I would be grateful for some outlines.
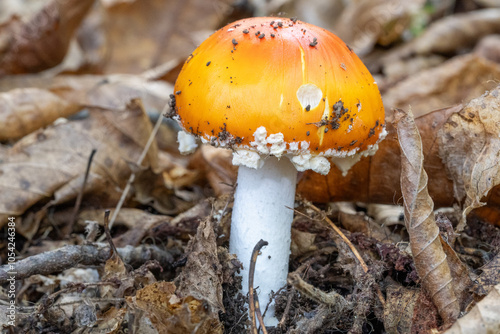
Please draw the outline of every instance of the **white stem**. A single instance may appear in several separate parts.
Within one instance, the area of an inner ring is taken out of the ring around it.
[[[263,248],[257,260],[254,278],[254,288],[258,286],[259,301],[263,312],[265,307],[268,303],[271,290],[275,292],[286,285],[291,241],[291,227],[293,216],[297,171],[288,158],[278,159],[272,156],[265,160],[264,164],[260,169],[256,169],[240,166],[238,174],[232,217],[230,241],[230,252],[236,254],[244,267],[242,274],[243,293],[248,293],[248,271],[250,263],[252,250],[261,238],[270,244]],[[265,320],[266,326],[275,326],[278,322],[274,314],[274,303],[267,312]]]

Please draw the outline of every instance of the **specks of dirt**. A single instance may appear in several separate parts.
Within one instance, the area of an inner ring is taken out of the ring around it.
[[[217,135],[217,139],[218,137],[219,141],[224,143],[228,146],[230,147],[236,144],[240,144],[243,140],[243,138],[236,136],[236,137],[231,134],[231,133],[227,131],[227,124],[223,123],[224,126],[219,128],[221,130]]]
[[[174,94],[179,95],[181,94],[181,91],[175,91],[177,92]]]
[[[275,34],[270,34],[270,35],[273,39],[275,36]]]
[[[307,131],[306,134],[308,137],[310,135],[310,131]]]
[[[306,111],[310,111],[311,107],[310,105],[307,105],[305,109]]]
[[[232,41],[232,43],[235,47],[238,43],[237,40],[233,38]]]
[[[263,33],[259,35],[258,38],[261,39],[265,37],[265,34]]]
[[[315,37],[311,43],[310,42],[309,46],[314,47],[318,44],[318,41],[316,37]]]
[[[209,66],[211,63],[211,61],[208,61],[206,64],[206,66]]]
[[[245,34],[248,34],[249,32],[249,30],[248,29],[244,29],[242,32]]]
[[[170,101],[168,102],[169,106],[169,110],[164,116],[168,118],[172,118],[173,116],[177,115],[176,110],[176,99],[174,94],[170,94],[169,97],[170,97]]]
[[[297,17],[293,17],[290,19],[293,23],[294,25],[298,20],[298,18]]]

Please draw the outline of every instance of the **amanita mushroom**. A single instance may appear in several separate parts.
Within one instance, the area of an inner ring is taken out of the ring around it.
[[[286,284],[297,172],[311,169],[326,176],[330,169],[329,157],[344,173],[363,156],[371,155],[376,151],[378,142],[385,136],[384,109],[377,85],[367,69],[350,48],[335,35],[321,28],[294,19],[257,17],[237,21],[217,31],[201,44],[186,61],[175,84],[175,116],[185,132],[179,132],[180,150],[188,154],[196,148],[196,137],[204,143],[233,150],[233,164],[240,165],[239,169],[233,209],[230,239],[230,252],[235,253],[244,265],[243,290],[247,293],[248,273],[252,249],[261,238],[270,244],[263,250],[256,267],[255,285],[259,287],[259,299],[264,306],[268,301],[271,291],[277,291]],[[266,325],[277,324],[272,306],[266,320]]]

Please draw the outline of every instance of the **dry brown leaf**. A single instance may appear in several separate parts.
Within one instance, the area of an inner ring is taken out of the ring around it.
[[[413,325],[412,320],[417,299],[418,299],[420,292],[419,290],[410,289],[394,284],[388,285],[387,292],[386,303],[384,309],[384,327],[388,334],[403,334],[410,333]]]
[[[482,96],[471,101],[458,113],[451,115],[440,131],[438,140],[440,148],[440,154],[454,182],[454,191],[456,199],[465,199],[465,205],[464,216],[472,209],[483,205],[491,189],[500,184],[500,167],[498,163],[500,159],[500,115],[500,85],[498,87]]]
[[[102,198],[102,206],[114,205],[130,173],[130,169],[126,161],[137,161],[151,132],[152,126],[140,105],[135,100],[127,110],[93,110],[87,119],[57,125],[31,134],[22,139],[6,152],[0,159],[0,224],[4,224],[8,216],[17,216],[23,214],[29,207],[38,202],[51,200],[51,204],[58,204],[75,198],[82,185],[88,158],[93,148],[97,149],[85,188],[85,193],[96,192],[96,196]],[[157,147],[153,144],[144,165],[156,165]]]
[[[386,91],[383,97],[385,109],[390,111],[394,108],[401,108],[406,109],[410,106],[416,118],[423,115],[431,111],[464,102],[481,95],[487,90],[495,88],[500,78],[500,64],[495,63],[473,54],[458,56],[441,64],[437,67],[426,70],[407,78]]]
[[[175,294],[176,288],[172,282],[157,282],[146,286],[142,289],[137,291],[136,296],[127,298],[127,303],[132,307],[145,311],[147,315],[159,333],[164,333],[181,334],[188,333],[199,334],[222,333],[222,326],[218,320],[218,316],[212,313],[208,304],[204,301],[198,300],[190,296],[181,299]]]
[[[194,164],[205,170],[207,179],[217,196],[225,193],[232,193],[234,190],[238,167],[232,164],[232,152],[229,150],[222,150],[208,145],[204,145],[200,148],[201,154],[201,159],[193,160]]]
[[[472,47],[483,37],[487,35],[500,32],[500,9],[482,9],[448,16],[434,23],[419,37],[406,47],[408,53],[415,53],[419,54],[434,53],[447,54],[456,53],[461,50]]]
[[[75,31],[93,4],[95,0],[71,0],[61,1],[53,0],[38,13],[26,24],[17,19],[13,19],[6,25],[0,28],[0,40],[4,41],[0,47],[0,76],[11,74],[29,73],[38,72],[52,67],[58,64],[64,59],[71,39]]]
[[[222,296],[222,266],[219,261],[217,251],[216,236],[214,232],[214,224],[209,216],[199,226],[196,234],[194,238],[190,240],[186,249],[187,258],[187,262],[179,276],[176,279],[178,289],[177,293],[182,297],[188,296],[192,296],[197,299],[206,301],[214,312],[224,311]]]
[[[476,304],[468,314],[458,320],[450,329],[442,334],[467,334],[471,333],[480,334],[494,334],[500,332],[500,285],[496,285],[485,298]]]
[[[342,177],[341,173],[333,164],[331,171],[326,177],[310,171],[306,172],[300,177],[297,192],[309,200],[316,202],[343,201],[359,201],[369,203],[376,203],[397,204],[401,202],[401,188],[399,179],[401,167],[400,150],[396,131],[391,123],[387,123],[388,136],[379,145],[379,149],[373,157],[362,158],[360,162],[353,166],[346,176]],[[429,192],[434,201],[436,206],[451,206],[454,201],[453,194],[453,184],[448,178],[445,167],[438,154],[439,148],[436,142],[437,132],[452,113],[460,111],[461,105],[450,108],[436,111],[415,120],[423,137],[424,166],[429,172]]]
[[[225,17],[231,10],[232,0],[216,0],[212,1],[200,0],[189,1],[177,0],[150,0],[146,1],[134,1],[126,3],[116,3],[106,8],[107,23],[106,30],[106,37],[110,42],[109,48],[111,52],[107,69],[108,73],[137,73],[173,59],[184,59],[214,30],[223,22]],[[201,30],[206,30],[199,38],[195,34]]]
[[[43,77],[39,75],[21,75],[0,79],[0,91],[6,92],[18,88],[28,87],[45,89],[65,100],[70,103],[89,106],[111,109],[124,109],[131,99],[140,98],[146,110],[160,112],[169,100],[169,96],[173,90],[173,86],[148,75],[137,75],[113,74],[104,76],[100,75],[82,75],[78,76],[70,75],[62,75],[54,77]]]
[[[79,110],[79,105],[64,100],[52,93],[46,90],[35,88],[26,88],[24,89],[15,89],[5,93],[0,93],[0,141],[4,141],[10,139],[16,139],[24,136],[42,127],[49,125],[58,118],[68,116]]]
[[[475,280],[476,285],[474,289],[475,294],[479,296],[483,296],[488,294],[494,286],[500,284],[500,253],[496,253],[498,254],[489,262],[479,269],[483,272]]]
[[[495,34],[493,35],[489,35],[481,39],[473,51],[480,56],[497,63],[500,63],[500,34]]]
[[[115,334],[119,332],[123,324],[122,323],[124,320],[127,313],[127,308],[119,308],[112,307],[103,314],[100,314],[98,317],[97,327],[92,328],[99,333],[106,334]]]
[[[403,31],[409,26],[410,20],[410,16],[422,7],[426,1],[418,0],[412,1],[390,0],[363,0],[349,2],[346,8],[338,20],[334,30],[336,34],[351,47],[352,47],[357,54],[363,56],[370,52],[376,43],[387,45],[399,39]]]
[[[395,117],[401,150],[401,184],[405,210],[405,222],[410,239],[411,247],[416,269],[424,287],[431,297],[445,323],[452,324],[458,317],[460,310],[454,291],[450,270],[439,237],[439,229],[434,219],[432,198],[428,195],[427,184],[428,178],[423,166],[423,155],[421,138],[412,116],[411,112],[407,113],[399,109],[395,113]]]
[[[143,239],[150,231],[150,229],[157,225],[170,222],[172,218],[168,216],[156,214],[152,214],[143,210],[131,208],[122,208],[115,219],[114,227],[127,229],[127,231],[112,239],[117,248],[124,247],[128,245],[135,246],[139,245]],[[104,209],[97,210],[82,210],[78,217],[78,223],[84,225],[85,220],[89,220],[101,222],[104,215]],[[69,220],[67,215],[59,216],[61,215],[54,214],[51,224],[57,224],[57,222],[63,219],[62,223],[67,223]],[[113,215],[113,208],[110,212],[110,215]]]

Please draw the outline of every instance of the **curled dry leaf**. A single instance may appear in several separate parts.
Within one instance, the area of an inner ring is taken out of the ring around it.
[[[488,295],[474,306],[468,314],[461,318],[450,328],[443,334],[465,334],[469,333],[486,334],[500,333],[500,285],[495,285]]]
[[[410,239],[412,253],[417,271],[424,287],[431,297],[445,323],[450,324],[457,319],[460,311],[459,304],[455,295],[450,270],[439,237],[439,229],[434,219],[432,198],[428,195],[427,184],[428,178],[423,166],[423,155],[420,135],[411,114],[398,109],[395,114],[398,134],[401,150],[401,183],[405,212],[405,222]]]
[[[454,182],[454,191],[456,198],[460,200],[465,197],[465,203],[467,207],[464,214],[468,213],[471,209],[481,206],[488,199],[491,189],[500,184],[500,167],[498,163],[500,159],[500,85],[493,90],[476,99],[472,100],[458,113],[451,115],[440,131],[438,141],[440,149],[440,154]]]
[[[68,116],[79,110],[79,105],[69,102],[46,90],[35,88],[26,88],[24,89],[15,89],[5,93],[0,93],[0,141],[19,138],[24,136],[42,127],[49,125],[58,118]]]
[[[429,53],[452,54],[456,53],[464,48],[472,48],[478,40],[487,35],[500,32],[500,9],[492,9],[477,10],[449,16],[435,22],[419,37],[406,47],[406,52],[410,53],[425,54]]]
[[[416,117],[426,114],[431,111],[464,102],[481,95],[487,90],[495,88],[500,77],[500,64],[485,59],[473,54],[463,55],[451,59],[434,68],[429,69],[409,77],[388,90],[384,95],[384,105],[387,111],[393,108],[406,108],[411,107]]]
[[[426,1],[418,0],[412,1],[390,0],[366,0],[362,1],[351,1],[339,19],[334,30],[356,53],[362,56],[370,52],[377,42],[387,45],[399,39],[402,33],[409,26],[411,15],[424,5]]]
[[[130,169],[126,161],[137,161],[147,141],[152,129],[151,123],[141,107],[137,102],[132,102],[126,110],[93,110],[87,119],[56,125],[24,137],[6,152],[0,159],[0,227],[4,224],[7,217],[21,215],[31,206],[40,201],[48,201],[52,204],[58,204],[75,198],[82,184],[89,155],[93,148],[97,149],[85,188],[85,193],[93,193],[102,198],[101,206],[115,205],[120,195],[120,187],[123,187],[130,173]],[[153,144],[147,156],[144,165],[156,166],[156,145]]]
[[[9,24],[0,28],[3,28],[0,33],[6,41],[0,49],[0,76],[4,75],[37,72],[50,68],[58,64],[64,59],[73,35],[95,0],[71,0],[61,1],[53,0],[29,21],[23,24],[20,20],[11,20]]]

